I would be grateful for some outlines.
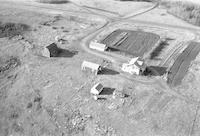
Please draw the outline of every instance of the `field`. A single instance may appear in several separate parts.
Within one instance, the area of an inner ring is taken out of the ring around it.
[[[145,52],[149,51],[158,41],[161,38],[157,35],[149,32],[137,31],[133,31],[119,29],[114,31],[104,39],[101,41],[102,43],[107,45],[108,47],[113,48],[132,55],[137,56],[143,56]]]
[[[192,60],[194,60],[198,54],[200,50],[200,43],[195,42],[191,42],[187,48],[181,53],[175,61],[173,65],[170,70],[170,73],[168,74],[168,78],[167,82],[172,86],[176,86],[180,84],[185,75],[186,74]]]
[[[73,2],[82,5],[86,7],[88,7],[94,12],[101,13],[109,15],[115,15],[126,16],[128,14],[133,12],[132,8],[133,10],[134,8],[134,12],[136,12],[140,11],[145,8],[151,7],[154,4],[147,2],[138,2],[130,1],[132,2],[127,1],[119,2],[121,1],[113,0],[70,0]],[[93,10],[96,9],[97,9],[97,11]]]
[[[176,0],[172,0],[164,1],[166,0],[161,0],[160,4],[167,8],[168,12],[173,15],[186,21],[190,23],[195,25],[200,26],[200,22],[199,13],[200,12],[199,7],[200,7],[199,5],[199,1],[190,1],[188,0],[184,1]]]

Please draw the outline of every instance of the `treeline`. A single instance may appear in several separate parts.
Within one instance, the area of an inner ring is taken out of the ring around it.
[[[159,3],[167,8],[169,13],[188,22],[195,25],[200,26],[200,6],[192,3],[180,1],[173,2],[171,1],[161,0],[163,1],[159,1],[161,2]]]

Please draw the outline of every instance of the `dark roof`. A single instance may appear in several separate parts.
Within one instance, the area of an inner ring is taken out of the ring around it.
[[[102,84],[98,84],[96,87],[96,90],[100,91],[103,87],[103,85]]]

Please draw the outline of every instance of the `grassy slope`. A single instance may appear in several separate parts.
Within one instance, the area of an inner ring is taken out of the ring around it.
[[[178,0],[169,0],[167,1],[163,0],[159,3],[164,6],[168,9],[168,11],[169,13],[188,22],[195,25],[200,26],[200,5],[192,2],[188,2],[191,0],[186,0],[182,1]]]

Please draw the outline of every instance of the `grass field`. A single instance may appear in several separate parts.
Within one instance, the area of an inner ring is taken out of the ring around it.
[[[161,38],[157,35],[152,33],[139,31],[134,31],[118,29],[114,31],[104,39],[103,38],[102,43],[107,45],[108,47],[119,50],[120,51],[125,52],[132,55],[137,56],[143,56],[145,52],[149,51],[158,41]]]
[[[187,48],[183,51],[175,61],[173,65],[170,69],[170,71],[168,75],[168,78],[167,83],[171,85],[171,86],[175,86],[179,85],[187,72],[188,69],[192,60],[194,60],[200,51],[200,43],[195,42],[191,42]]]
[[[166,7],[169,13],[188,22],[195,25],[200,26],[200,15],[199,17],[200,10],[200,6],[198,3],[197,5],[198,1],[198,0],[195,1],[195,3],[192,1],[187,0],[185,1],[171,1],[161,0],[160,3],[162,5]]]

